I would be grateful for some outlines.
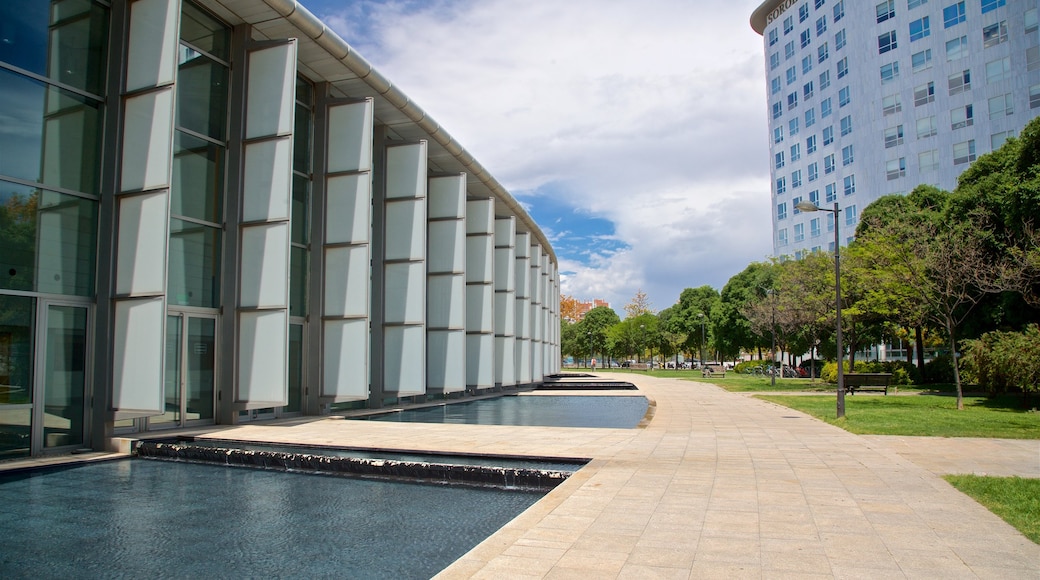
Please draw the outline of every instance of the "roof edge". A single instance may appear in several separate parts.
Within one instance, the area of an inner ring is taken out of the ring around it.
[[[766,26],[781,14],[800,0],[765,0],[759,7],[754,10],[750,18],[750,25],[758,34],[763,35]]]
[[[470,175],[486,185],[516,216],[536,238],[555,263],[559,264],[555,251],[542,230],[511,194],[464,148],[440,125],[430,117],[402,91],[395,86],[364,59],[352,47],[297,0],[262,0],[270,7],[328,51],[385,99],[395,106],[410,120],[424,129],[438,128],[428,136],[447,150],[469,171]]]

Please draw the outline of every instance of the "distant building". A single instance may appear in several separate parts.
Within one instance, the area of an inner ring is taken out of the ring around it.
[[[908,193],[919,184],[931,184],[952,191],[960,174],[979,156],[1000,147],[1008,137],[1015,136],[1040,110],[1040,42],[1037,0],[886,0],[882,1],[820,0],[766,0],[753,12],[750,23],[764,40],[769,129],[774,255],[799,255],[808,250],[834,250],[834,217],[825,213],[802,213],[793,206],[805,199],[829,210],[837,201],[842,245],[850,240],[862,209],[882,195]]]
[[[599,307],[611,307],[608,301],[597,299],[591,300],[593,301],[578,302],[577,309],[577,319],[578,321],[582,320],[587,313],[594,308]]]

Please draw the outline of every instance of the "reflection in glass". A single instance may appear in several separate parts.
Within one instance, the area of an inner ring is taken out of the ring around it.
[[[179,52],[179,64],[176,88],[177,96],[176,125],[223,142],[226,137],[226,110],[229,72],[226,67],[208,58],[191,48],[181,45]]]
[[[289,324],[288,391],[288,404],[283,410],[289,413],[300,412],[302,407],[303,377],[304,372],[303,357],[303,324]]]
[[[186,355],[187,365],[186,387],[187,411],[184,420],[210,420],[214,418],[215,370],[215,319],[188,317],[187,351]]]
[[[4,102],[3,121],[0,125],[0,174],[71,190],[94,194],[98,192],[102,115],[99,103],[11,72],[0,69],[0,102]]]
[[[0,288],[71,295],[88,296],[94,294],[94,285],[97,227],[97,202],[90,200],[45,190],[35,189],[0,181]]]
[[[47,327],[46,366],[44,392],[44,447],[79,445],[84,442],[84,406],[86,370],[87,311],[85,307],[62,306],[49,306],[47,316]]]
[[[108,9],[90,0],[78,0],[14,2],[9,0],[0,3],[0,61],[82,90],[103,96],[104,68],[107,48]]]
[[[180,420],[180,400],[182,333],[180,316],[167,316],[166,327],[164,386],[164,411],[162,415],[150,417],[148,422],[152,425],[163,424],[178,424]]]
[[[219,280],[220,258],[220,229],[178,219],[171,219],[168,261],[168,283],[167,296],[170,304],[216,308],[220,305],[219,297],[220,285]]]
[[[307,309],[308,251],[304,248],[293,245],[290,249],[290,316],[307,316]]]
[[[295,109],[294,133],[293,140],[294,138],[293,170],[306,175],[310,175],[312,113],[309,109],[297,103]]]
[[[229,56],[230,36],[230,29],[218,21],[194,6],[186,2],[182,6],[181,27],[180,36],[183,41],[224,61],[230,60]]]
[[[291,215],[291,242],[295,244],[307,244],[309,240],[309,229],[310,225],[309,218],[310,180],[295,173],[293,179]]]
[[[224,179],[224,148],[220,146],[178,131],[175,134],[170,214],[199,219],[215,223],[222,222]]]
[[[31,393],[33,378],[33,359],[35,299],[28,297],[0,295],[0,459],[16,456],[26,456],[30,453]]]

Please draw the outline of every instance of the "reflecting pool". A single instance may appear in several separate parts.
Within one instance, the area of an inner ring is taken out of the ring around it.
[[[641,396],[539,396],[507,396],[407,410],[358,418],[381,421],[526,426],[583,427],[600,428],[635,428],[647,413],[649,400]]]
[[[172,462],[121,460],[56,470],[0,476],[0,502],[5,512],[0,524],[3,547],[0,557],[0,577],[69,578],[259,578],[263,577],[430,578],[539,499],[540,493],[377,481]]]

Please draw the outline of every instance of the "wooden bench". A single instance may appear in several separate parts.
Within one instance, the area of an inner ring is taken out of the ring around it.
[[[724,378],[726,373],[725,367],[718,367],[706,366],[702,368],[702,378]]]
[[[858,391],[865,390],[883,391],[886,396],[892,377],[892,373],[848,373],[844,375],[844,388],[847,393],[854,394]]]

